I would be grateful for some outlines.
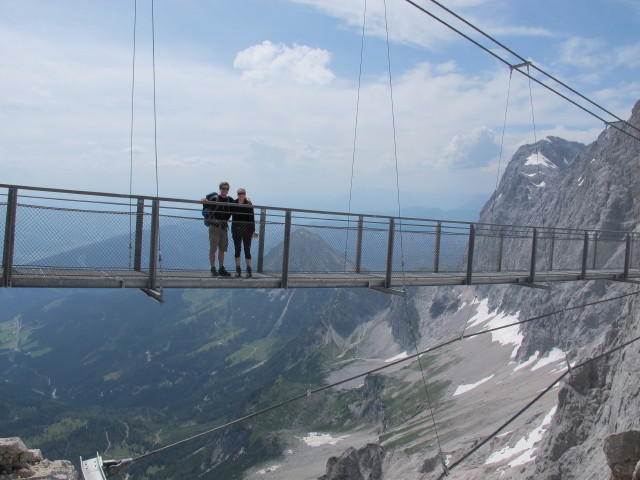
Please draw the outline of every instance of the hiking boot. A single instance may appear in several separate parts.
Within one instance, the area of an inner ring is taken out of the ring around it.
[[[251,267],[247,266],[246,271],[246,278],[251,278],[252,276],[252,271]]]
[[[241,278],[242,276],[241,272],[241,268],[238,266],[237,268],[236,266],[236,270],[235,277],[237,278]]]
[[[230,277],[231,275],[223,266],[221,266],[218,272],[218,276],[223,277]]]
[[[215,267],[211,267],[210,272],[211,270],[211,274],[213,277],[217,277],[218,276],[218,272]]]

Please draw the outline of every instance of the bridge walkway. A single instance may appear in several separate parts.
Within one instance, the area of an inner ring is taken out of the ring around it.
[[[515,284],[537,287],[549,282],[603,279],[634,282],[640,279],[640,241],[636,232],[586,230],[535,226],[502,225],[338,212],[329,212],[254,205],[258,235],[252,246],[254,278],[212,278],[208,263],[208,237],[201,213],[202,205],[198,200],[165,198],[43,188],[0,184],[0,215],[6,219],[0,230],[3,257],[1,273],[3,287],[78,288],[136,288],[154,291],[171,288],[372,288],[395,292],[399,287],[487,284]],[[234,271],[232,243],[226,257],[227,270]]]

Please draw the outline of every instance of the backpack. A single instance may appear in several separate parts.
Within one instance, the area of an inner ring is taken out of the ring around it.
[[[202,215],[204,218],[204,225],[208,227],[214,223],[215,217],[215,212],[219,206],[217,205],[203,204],[202,211]],[[218,193],[212,193],[206,196],[208,201],[218,201]]]

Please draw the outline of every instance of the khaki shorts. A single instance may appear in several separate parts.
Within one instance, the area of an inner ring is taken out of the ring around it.
[[[214,254],[218,248],[220,252],[226,252],[228,247],[228,238],[227,229],[224,230],[219,227],[212,225],[209,226],[209,231],[210,253]]]

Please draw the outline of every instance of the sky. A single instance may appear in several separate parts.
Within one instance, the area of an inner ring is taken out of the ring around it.
[[[447,28],[405,0],[109,0],[0,0],[0,183],[32,186],[197,199],[216,189],[220,180],[246,189],[253,204],[367,213],[419,206],[447,210],[482,205],[494,190],[505,166],[518,147],[552,135],[587,144],[595,140],[606,124],[508,67],[522,62],[460,22],[430,0],[413,1],[484,45],[502,61]],[[514,52],[625,120],[640,95],[640,1],[634,0],[441,0],[442,4],[475,25]],[[607,122],[615,119],[591,106]],[[558,85],[537,75],[554,88]]]

